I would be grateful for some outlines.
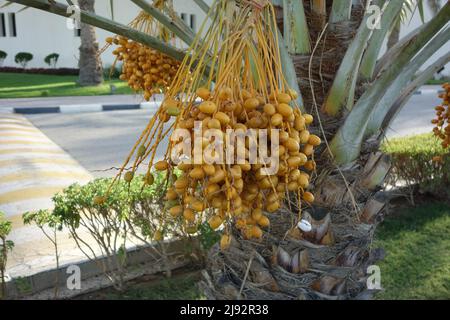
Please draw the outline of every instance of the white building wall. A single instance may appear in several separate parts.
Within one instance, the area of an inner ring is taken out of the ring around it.
[[[78,63],[78,48],[80,44],[80,38],[75,36],[75,32],[66,28],[66,18],[30,8],[20,12],[17,12],[24,7],[14,4],[0,9],[0,13],[16,12],[17,37],[10,37],[8,22],[6,24],[7,37],[0,37],[0,49],[9,54],[3,66],[17,66],[14,61],[15,54],[21,51],[31,52],[35,57],[28,67],[48,67],[44,62],[44,57],[53,52],[60,54],[58,67],[65,67],[76,68]],[[120,23],[127,24],[137,15],[140,9],[128,0],[114,0],[114,19]],[[192,0],[173,0],[175,9],[178,14],[185,13],[189,21],[190,14],[195,15],[197,31],[206,16]],[[96,0],[96,14],[111,18],[110,0]],[[410,22],[402,27],[401,36],[405,36],[409,32],[423,23],[417,10]],[[444,53],[450,51],[450,43],[448,43],[432,57],[423,68],[427,66]],[[111,53],[111,48],[102,55],[102,59],[105,65],[111,65],[114,59]],[[101,47],[104,43],[104,39],[112,34],[108,32],[97,29],[97,37]],[[432,16],[430,9],[425,4],[425,18],[427,22]],[[450,63],[445,70],[445,74],[450,75]],[[6,1],[0,0],[0,8]],[[206,0],[208,4],[214,0]]]
[[[0,37],[0,50],[7,52],[8,56],[2,66],[6,66],[19,67],[14,61],[14,56],[19,52],[31,52],[34,56],[33,60],[29,63],[28,67],[33,68],[44,68],[49,67],[45,64],[44,59],[47,55],[55,52],[60,55],[57,67],[77,68],[78,62],[78,49],[80,45],[80,38],[75,35],[75,30],[69,30],[66,25],[66,18],[42,11],[31,8],[18,12],[24,7],[23,6],[15,4],[0,9],[0,13],[5,13],[6,19],[7,37]],[[120,23],[127,24],[140,12],[140,8],[129,1],[121,0],[114,0],[114,19]],[[205,17],[205,15],[192,0],[174,0],[174,8],[178,14],[185,13],[190,20],[190,15],[195,15],[196,27],[199,28]],[[110,0],[96,0],[96,14],[109,18],[111,18]],[[8,22],[8,13],[16,12],[16,19],[17,37],[11,37]],[[105,38],[112,34],[108,32],[97,28],[97,37],[101,48],[104,44]],[[111,52],[111,48],[102,55],[102,60],[105,65],[112,65],[114,58]],[[0,8],[5,2],[5,0],[0,0]],[[211,3],[212,0],[205,1]]]

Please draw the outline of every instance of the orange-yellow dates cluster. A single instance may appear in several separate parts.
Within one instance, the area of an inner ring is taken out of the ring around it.
[[[443,84],[444,92],[438,96],[443,100],[442,104],[435,108],[436,112],[436,118],[431,121],[435,126],[433,132],[436,136],[442,140],[442,145],[444,149],[449,148],[450,144],[450,108],[449,104],[450,98],[450,83]]]
[[[119,36],[115,38],[107,38],[106,41],[109,44],[113,44],[117,45],[113,52],[117,59],[123,63],[120,79],[128,82],[128,84],[134,91],[143,93],[145,100],[149,100],[153,94],[161,93],[170,85],[180,66],[179,62],[153,49],[147,47],[135,41],[131,41],[124,37]]]
[[[249,164],[249,139],[245,144],[245,150],[241,150],[245,158],[245,163],[237,164],[194,164],[180,163],[177,167],[182,173],[167,191],[166,200],[171,202],[169,213],[172,218],[182,220],[186,226],[192,228],[206,218],[211,228],[215,230],[224,225],[227,228],[233,225],[240,230],[245,239],[260,239],[263,235],[263,229],[270,228],[270,222],[265,212],[274,213],[279,209],[290,192],[296,194],[306,203],[310,204],[315,201],[313,194],[307,190],[310,184],[310,174],[315,168],[315,163],[312,159],[314,148],[321,144],[321,139],[306,129],[314,121],[311,115],[302,113],[299,108],[293,108],[290,104],[297,96],[296,92],[290,90],[265,97],[250,90],[233,90],[228,87],[221,87],[212,92],[205,88],[199,88],[196,92],[196,97],[200,98],[200,102],[178,117],[177,128],[190,130],[192,141],[198,140],[203,149],[211,143],[205,136],[199,137],[194,135],[194,123],[201,122],[202,129],[215,129],[225,134],[227,129],[241,130],[245,132],[249,129],[279,129],[279,145],[276,156],[279,161],[278,171],[272,175],[264,175],[264,164]],[[179,116],[178,101],[168,99],[163,104],[164,111],[170,110]],[[153,168],[158,171],[175,168],[172,162],[164,160],[156,163]],[[226,232],[219,244],[224,250],[230,243],[230,234]]]

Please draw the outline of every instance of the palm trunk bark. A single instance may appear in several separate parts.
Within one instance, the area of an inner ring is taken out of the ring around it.
[[[92,86],[101,84],[103,81],[103,71],[102,62],[99,53],[99,44],[96,38],[96,32],[94,27],[85,23],[81,23],[81,32],[80,36],[81,40],[81,45],[79,49],[80,54],[79,59],[79,84],[82,86]],[[80,9],[85,11],[94,13],[95,11],[94,4],[95,6],[95,0],[80,0],[79,3]]]
[[[382,219],[383,209],[389,199],[382,190],[383,183],[390,170],[390,158],[377,151],[379,140],[362,147],[353,164],[344,161],[345,166],[340,167],[332,163],[327,147],[323,145],[317,153],[317,178],[314,184],[315,204],[303,210],[302,217],[311,223],[312,231],[302,233],[297,226],[298,221],[293,215],[299,211],[297,204],[292,202],[275,215],[269,215],[271,223],[270,233],[261,244],[243,240],[236,231],[230,250],[222,251],[217,247],[210,251],[202,287],[208,298],[220,299],[369,299],[376,292],[367,285],[368,268],[384,257],[384,250],[371,248],[376,226]],[[321,124],[310,130],[330,140],[336,134],[345,117],[328,117],[315,108],[324,100],[344,57],[345,50],[355,35],[348,31],[349,21],[329,25],[324,37],[319,41],[318,36],[321,32],[320,24],[312,22],[312,10],[308,5],[308,1],[303,1],[311,37],[311,47],[316,48],[314,55],[298,54],[293,56],[305,104],[306,111],[321,117]],[[414,44],[407,42],[396,61],[390,63],[407,65],[417,52]],[[423,48],[432,37],[426,36],[426,32],[419,32],[415,44]],[[360,83],[355,83],[355,93],[359,98],[366,88]],[[431,34],[436,34],[439,27],[433,28],[433,23],[424,28]],[[352,18],[360,23],[362,16]],[[359,106],[355,106],[352,112],[357,113]],[[362,121],[352,121],[356,127]],[[360,58],[359,53],[352,56]]]
[[[317,153],[318,171],[314,191],[317,203],[303,211],[302,218],[307,220],[314,226],[311,232],[302,234],[297,227],[298,220],[294,217],[299,211],[298,204],[292,202],[279,212],[269,216],[271,223],[270,235],[261,243],[256,243],[242,239],[237,232],[233,233],[234,238],[230,250],[222,251],[216,246],[209,253],[202,288],[208,298],[215,299],[335,299],[368,298],[372,292],[367,289],[365,281],[368,266],[383,257],[381,250],[371,250],[370,246],[377,221],[374,217],[385,205],[377,199],[377,206],[367,207],[365,211],[367,216],[370,211],[370,221],[361,224],[362,213],[366,203],[378,192],[390,165],[388,159],[377,154],[364,153],[361,168],[348,170],[341,173],[331,163],[324,145]],[[355,34],[355,30],[363,18],[362,10],[357,10],[357,15],[350,21],[338,21],[329,26],[323,37],[318,39],[323,29],[308,1],[303,1],[311,38],[311,47],[318,47],[312,58],[310,53],[296,54],[292,56],[295,64],[306,112],[316,115],[314,100],[319,107],[331,85],[345,53]],[[325,134],[335,134],[340,122],[321,115]],[[322,136],[318,121],[311,131]]]

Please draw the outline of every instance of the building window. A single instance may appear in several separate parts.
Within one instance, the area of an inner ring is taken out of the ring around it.
[[[15,13],[9,13],[9,27],[10,37],[17,37],[16,17],[15,14]]]
[[[188,23],[187,18],[187,14],[183,13],[181,13],[181,16],[180,14],[182,20],[187,24]]]
[[[0,37],[6,37],[6,30],[5,15],[4,13],[0,13]]]
[[[81,35],[81,29],[76,28],[74,29],[75,37],[80,37]]]
[[[194,31],[196,31],[196,16],[195,14],[191,14],[190,17],[190,28]]]

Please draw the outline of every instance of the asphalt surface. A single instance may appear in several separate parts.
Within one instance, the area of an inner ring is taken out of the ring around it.
[[[422,133],[431,132],[433,127],[431,121],[435,116],[435,112],[434,108],[443,101],[434,93],[426,93],[419,95],[414,95],[404,107],[395,119],[387,132],[387,137],[401,136],[418,134]]]
[[[24,107],[32,108],[33,107],[51,107],[65,105],[101,104],[138,104],[144,101],[140,95],[105,95],[103,96],[77,96],[69,97],[25,98],[4,99],[0,99],[0,109],[3,107],[7,108]]]
[[[128,155],[140,135],[153,115],[154,111],[150,110],[134,110],[132,111],[119,111],[109,112],[87,113],[64,115],[66,114],[53,114],[31,115],[27,118],[52,140],[61,147],[75,159],[95,177],[107,177],[114,176],[121,165]],[[158,151],[158,156],[161,156],[164,143]]]

